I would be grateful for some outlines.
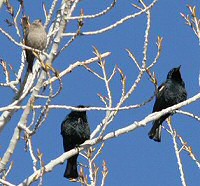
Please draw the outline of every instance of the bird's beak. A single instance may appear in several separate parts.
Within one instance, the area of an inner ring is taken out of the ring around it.
[[[176,69],[180,70],[181,66],[181,65]]]

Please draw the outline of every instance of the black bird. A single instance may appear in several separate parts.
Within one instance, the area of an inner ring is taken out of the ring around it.
[[[61,126],[61,134],[63,138],[63,143],[64,151],[66,152],[74,148],[83,143],[90,138],[90,128],[87,119],[86,111],[72,111],[72,112],[68,114],[68,115],[62,123]],[[78,177],[77,166],[77,162],[78,154],[77,154],[70,158],[69,157],[64,175],[64,177],[65,177],[69,179],[74,179]],[[81,105],[77,106],[80,108],[85,108],[85,106]]]
[[[185,84],[181,77],[180,70],[180,68],[181,66],[178,67],[173,69],[169,71],[166,81],[159,86],[158,89],[158,94],[157,92],[155,103],[153,108],[153,112],[157,112],[174,105],[179,103],[187,99],[187,93],[185,88]],[[161,142],[161,138],[162,124],[164,120],[168,118],[171,114],[172,113],[168,113],[168,114],[162,116],[158,119],[153,122],[153,126],[148,134],[150,139],[153,139],[154,141]]]

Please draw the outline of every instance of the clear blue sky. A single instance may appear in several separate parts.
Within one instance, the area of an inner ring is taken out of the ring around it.
[[[103,160],[107,162],[109,173],[106,184],[118,186],[124,185],[129,186],[158,186],[181,185],[180,176],[174,151],[172,139],[167,132],[163,130],[162,143],[156,143],[148,138],[148,134],[151,124],[144,128],[140,128],[128,134],[122,136],[118,138],[107,141],[103,152],[96,163],[100,168]],[[181,65],[182,76],[186,84],[186,88],[188,92],[188,98],[199,92],[198,80],[200,55],[198,41],[191,28],[188,27],[179,12],[188,13],[186,5],[192,3],[197,5],[198,0],[176,1],[159,1],[152,11],[150,42],[148,59],[147,63],[150,64],[156,55],[156,46],[157,36],[163,36],[163,50],[159,61],[153,69],[157,76],[159,84],[166,79],[166,75],[171,68]],[[113,67],[117,64],[127,76],[127,88],[129,88],[137,76],[138,72],[134,64],[127,55],[125,49],[130,49],[137,57],[141,62],[143,49],[145,26],[146,28],[146,15],[144,14],[136,19],[132,19],[111,31],[99,35],[82,37],[78,38],[54,63],[54,67],[59,71],[61,71],[73,63],[79,60],[84,60],[94,57],[92,46],[96,46],[101,53],[111,51],[112,55],[106,60],[109,73],[111,73]],[[60,95],[53,100],[52,104],[62,104],[77,106],[75,105],[84,104],[94,106],[103,106],[102,102],[98,99],[97,93],[106,94],[105,84],[83,68],[80,67],[62,79],[64,87]],[[49,112],[49,117],[43,126],[33,138],[33,144],[36,150],[38,147],[44,155],[43,159],[45,164],[63,153],[62,139],[60,133],[60,125],[62,121],[69,112],[68,110],[53,110]],[[196,121],[183,115],[175,115],[173,118],[173,125],[177,131],[188,143],[192,148],[198,160],[200,156],[199,145],[200,124]],[[119,1],[114,10],[105,16],[94,20],[85,20],[83,31],[95,30],[111,24],[125,16],[137,11],[130,4],[138,1]],[[32,173],[31,159],[28,153],[23,150],[25,145],[23,140],[21,140],[12,158],[14,162],[14,167],[8,178],[13,184],[18,184]],[[135,121],[139,121],[152,112],[154,100],[144,107],[127,111],[121,111],[109,127],[107,132],[112,131],[127,126]],[[8,41],[1,33],[0,36],[1,43],[0,48],[0,57],[12,65],[17,70],[20,63],[21,55],[21,49]],[[186,181],[189,186],[195,186],[200,184],[199,169],[186,152],[182,152],[181,156],[186,177]],[[128,100],[125,105],[137,104],[149,98],[154,92],[154,88],[148,79],[146,74],[134,94]],[[66,165],[66,163],[56,167],[54,171],[45,175],[43,184],[48,186],[79,185],[75,183],[71,183],[62,176]],[[85,15],[99,12],[99,10],[103,10],[112,1],[88,0],[83,0],[79,5],[75,14],[79,15],[80,9],[83,8]],[[18,122],[22,111],[18,111],[14,116],[6,127],[0,138],[1,143],[0,156],[2,156],[8,145],[14,129]],[[42,9],[42,1],[34,0],[34,4],[32,1],[25,1],[26,13],[33,20],[41,17],[44,22],[44,17]],[[98,125],[105,116],[105,112],[91,111],[87,113],[92,131]],[[13,92],[6,88],[1,88],[0,92],[2,99],[0,106],[5,106],[12,102]],[[117,75],[111,86],[114,98],[116,104],[121,94],[120,89],[120,76]],[[0,11],[1,16],[0,21],[0,26],[12,34],[15,30],[11,27],[7,27],[4,21],[8,15],[3,7]],[[182,109],[199,115],[199,102],[197,102]],[[67,32],[72,32],[76,30],[76,21],[68,25]],[[3,71],[0,69],[1,82],[4,80]],[[50,5],[50,1],[45,0],[48,9]],[[197,6],[197,12],[200,17],[200,8]],[[69,39],[63,38],[63,45]],[[84,162],[83,158],[79,157],[79,162]],[[14,1],[15,8],[18,2]],[[19,41],[16,35],[12,36]]]

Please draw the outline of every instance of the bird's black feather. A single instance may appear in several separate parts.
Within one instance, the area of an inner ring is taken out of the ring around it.
[[[157,112],[174,105],[179,103],[187,99],[187,93],[185,88],[185,84],[181,77],[180,70],[180,65],[178,68],[174,68],[168,73],[166,81],[159,86],[158,91],[156,96],[156,100],[153,108],[153,112]],[[149,133],[148,134],[150,139],[152,139],[155,141],[160,142],[161,140],[161,136],[162,124],[164,120],[168,118],[171,114],[169,113],[163,116],[153,122],[153,125]]]
[[[83,143],[90,138],[90,128],[87,119],[86,111],[72,111],[65,119],[62,123],[61,126],[61,134],[63,138],[63,143],[64,151],[66,152],[70,150]],[[64,175],[64,177],[73,179],[78,177],[77,166],[77,162],[78,154],[68,159],[67,166]],[[80,105],[79,108],[84,108],[84,106]]]

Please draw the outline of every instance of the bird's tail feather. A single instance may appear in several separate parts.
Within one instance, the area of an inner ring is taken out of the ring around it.
[[[27,50],[26,51],[26,60],[28,64],[28,69],[27,69],[29,73],[32,73],[33,64],[35,56],[32,52],[33,51]]]
[[[159,120],[157,120],[153,122],[153,125],[149,133],[148,134],[150,139],[153,139],[154,141],[161,142],[161,138],[162,126],[162,122]]]
[[[68,178],[69,179],[74,179],[78,177],[77,166],[77,159],[78,155],[76,155],[68,159],[67,165],[66,168],[64,175],[64,177]]]
[[[29,73],[32,73],[33,63],[33,61],[30,61],[28,64],[28,69]]]

